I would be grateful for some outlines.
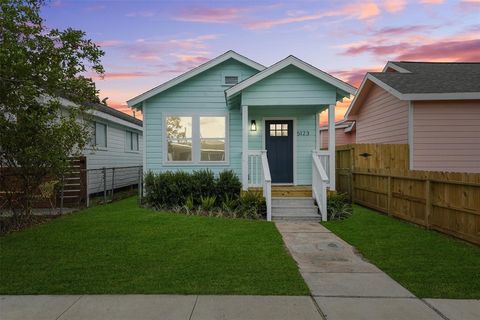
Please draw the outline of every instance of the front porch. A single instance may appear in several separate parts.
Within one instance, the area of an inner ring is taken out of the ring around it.
[[[271,220],[275,213],[297,210],[311,211],[314,206],[320,212],[322,221],[327,220],[326,202],[328,189],[335,190],[335,133],[329,135],[329,150],[320,151],[319,114],[328,109],[328,129],[330,134],[335,131],[335,107],[337,102],[355,92],[355,88],[292,56],[291,56],[245,80],[225,92],[229,109],[241,109],[241,133],[242,153],[241,166],[242,186],[244,190],[251,188],[261,188],[267,202],[267,220]],[[302,199],[297,205],[286,208],[288,201],[282,201],[285,195],[300,194]]]

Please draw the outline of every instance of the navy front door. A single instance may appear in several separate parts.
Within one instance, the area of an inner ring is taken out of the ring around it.
[[[271,173],[272,183],[293,183],[293,120],[265,120],[265,144],[267,152],[267,156]]]

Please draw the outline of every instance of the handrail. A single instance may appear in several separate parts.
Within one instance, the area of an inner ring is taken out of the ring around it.
[[[327,187],[328,177],[319,158],[319,155],[316,150],[312,150],[312,195],[315,199],[319,207],[322,218],[322,222],[327,220]]]
[[[271,177],[266,150],[262,150],[261,153],[262,168],[263,182],[263,194],[265,198],[267,210],[267,221],[271,221],[271,212],[272,208],[271,201]]]

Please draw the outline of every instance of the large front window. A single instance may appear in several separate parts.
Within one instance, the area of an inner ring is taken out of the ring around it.
[[[225,117],[200,117],[200,139],[201,161],[225,161]]]
[[[168,148],[168,161],[192,161],[192,117],[180,117],[172,116],[166,118],[166,132]]]
[[[210,115],[196,115],[192,116],[167,116],[165,119],[167,152],[165,161],[169,162],[201,163],[210,162],[224,162],[226,159],[226,116]]]

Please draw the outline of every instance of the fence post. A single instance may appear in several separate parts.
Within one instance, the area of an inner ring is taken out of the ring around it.
[[[143,176],[142,167],[140,167],[138,173],[139,173],[138,188],[138,204],[140,205],[142,204],[143,190]]]
[[[111,196],[111,201],[112,203],[114,199],[114,195],[115,181],[115,168],[116,167],[112,168],[112,179]]]
[[[104,189],[103,192],[103,196],[104,200],[103,203],[106,204],[107,198],[107,188],[106,171],[106,167],[103,167],[102,172],[103,170],[103,183],[104,181],[103,185]]]
[[[90,204],[89,193],[89,171],[88,171],[85,166],[85,176],[86,184],[85,182],[86,196],[86,207],[88,208]]]
[[[390,175],[388,175],[387,180],[387,214],[390,215],[391,215],[391,200],[392,196],[391,185],[391,179],[392,179]]]
[[[425,182],[425,192],[426,200],[425,202],[426,206],[425,215],[425,219],[426,227],[429,228],[430,228],[430,224],[429,219],[431,212],[431,194],[430,190],[431,186],[431,181],[427,179]]]

